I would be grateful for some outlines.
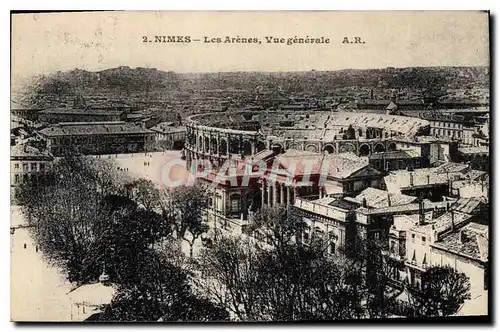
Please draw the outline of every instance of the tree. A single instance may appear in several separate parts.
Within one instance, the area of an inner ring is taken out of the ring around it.
[[[435,266],[428,269],[422,274],[420,287],[412,285],[407,287],[410,302],[410,306],[415,316],[431,317],[440,316],[449,316],[456,313],[467,299],[470,299],[470,285],[469,278],[463,273],[458,272],[451,267],[445,266],[446,267]]]
[[[135,201],[127,197],[124,184],[127,180],[116,173],[114,165],[106,161],[90,158],[74,156],[60,159],[39,178],[33,178],[21,186],[20,195],[21,204],[30,225],[36,242],[44,254],[68,273],[68,279],[73,282],[84,283],[96,280],[105,264],[109,274],[118,279],[125,280],[132,278],[139,252],[153,246],[172,232],[170,220],[164,218],[157,212],[146,209]]]
[[[195,241],[203,234],[207,232],[209,228],[203,221],[203,216],[208,204],[208,188],[200,185],[193,185],[195,186],[179,187],[172,189],[168,192],[168,202],[163,211],[165,217],[171,216],[174,221],[174,227],[177,238],[184,240],[190,245],[190,257],[193,258],[193,249]],[[187,236],[188,232],[190,236]]]
[[[107,268],[107,272],[112,278],[114,282],[123,284],[137,282],[140,257],[142,253],[154,248],[156,244],[160,243],[171,234],[172,230],[171,224],[169,220],[165,220],[162,216],[154,211],[144,209],[135,202],[126,197],[118,196],[106,196],[102,205],[102,209],[110,220],[102,231],[102,235],[97,242],[95,246],[95,252],[102,255]]]
[[[110,193],[117,193],[121,190],[118,179],[112,171],[113,167],[95,159],[76,157],[59,159],[46,173],[23,184],[20,189],[20,203],[30,225],[35,241],[47,257],[68,271],[69,281],[85,282],[90,276],[86,273],[82,274],[81,268],[86,258],[93,255],[94,245],[101,235],[106,219],[100,212],[99,206],[104,196]]]
[[[266,242],[279,250],[287,245],[295,241],[297,238],[306,227],[305,223],[299,218],[289,209],[281,206],[279,207],[269,207],[265,206],[256,214],[255,214],[251,222],[248,226],[246,232],[251,234],[257,231],[264,236]]]
[[[159,210],[161,206],[161,196],[160,191],[151,180],[141,179],[131,181],[124,185],[128,193],[128,196],[136,202],[139,206],[143,206],[147,210]]]
[[[303,246],[296,244],[290,244],[282,251],[273,250],[262,252],[257,269],[258,281],[258,307],[261,312],[261,317],[268,319],[280,321],[301,320],[332,320],[360,318],[364,314],[359,302],[360,277],[357,270],[349,268],[345,264],[345,257],[339,256],[331,257],[326,255],[322,247],[314,245],[310,246]]]
[[[169,263],[167,258],[155,251],[149,250],[141,253],[138,263],[137,277],[134,282],[120,285],[110,305],[106,307],[102,319],[106,321],[148,322],[161,320],[166,321],[222,321],[228,319],[228,313],[222,308],[214,304],[204,297],[196,295],[191,288],[189,280],[189,273]]]
[[[200,268],[202,276],[201,286],[206,293],[220,305],[226,307],[238,320],[256,320],[256,288],[257,278],[255,269],[257,254],[256,249],[253,244],[240,238],[236,238],[220,236],[214,242],[210,248],[202,248],[199,256]]]
[[[364,314],[359,300],[362,289],[360,270],[354,261],[341,254],[333,257],[326,254],[327,241],[319,237],[306,246],[297,240],[305,224],[285,208],[270,208],[262,210],[248,228],[251,233],[257,230],[262,233],[268,245],[261,245],[258,240],[220,237],[213,244],[210,249],[206,248],[201,251],[200,262],[205,288],[217,302],[224,306],[240,320],[268,320],[279,321],[302,320],[325,320],[359,318]]]

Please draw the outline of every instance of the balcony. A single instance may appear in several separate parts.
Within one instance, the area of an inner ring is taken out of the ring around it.
[[[348,211],[338,208],[319,203],[313,201],[309,201],[299,197],[298,196],[295,200],[294,206],[305,211],[311,212],[322,216],[331,218],[342,222],[346,222],[347,220]]]
[[[422,266],[410,261],[405,261],[405,265],[410,268],[418,270],[422,272],[425,272],[427,269],[427,264],[422,265]]]

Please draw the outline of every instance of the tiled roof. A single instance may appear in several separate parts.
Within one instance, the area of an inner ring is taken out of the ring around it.
[[[474,223],[470,223],[458,231],[447,234],[434,244],[434,246],[447,250],[460,255],[464,255],[484,262],[488,261],[488,242],[489,238],[488,231],[488,226],[478,224]]]
[[[150,129],[157,132],[164,133],[170,133],[185,132],[186,130],[187,129],[183,126],[175,127],[177,126],[171,126],[172,122],[162,122],[164,123],[160,123]]]
[[[423,225],[418,226],[413,228],[412,231],[414,231],[425,234],[430,234],[431,231],[435,231],[439,235],[444,233],[452,229],[452,219],[454,224],[458,228],[471,218],[471,215],[464,213],[456,211],[451,211],[443,214],[437,218],[433,219],[430,223]]]
[[[396,192],[404,188],[408,188],[422,186],[430,186],[446,184],[449,181],[455,181],[463,178],[463,174],[458,172],[448,173],[441,172],[436,168],[425,168],[412,171],[401,170],[392,172],[384,178],[388,191],[392,192]]]
[[[466,171],[469,167],[469,165],[461,163],[447,162],[435,168],[436,173],[447,173],[445,172],[451,173],[458,172],[462,172]]]
[[[50,158],[50,156],[46,153],[41,152],[37,149],[31,146],[27,145],[16,145],[11,147],[10,152],[11,150],[11,158],[32,158],[36,157],[37,158]]]
[[[393,205],[386,207],[370,209],[359,207],[358,211],[365,214],[397,214],[413,212],[419,212],[419,203],[408,203],[410,204],[398,205]],[[432,202],[424,199],[424,209],[428,209],[439,208],[443,209],[447,207],[447,202]]]
[[[480,198],[472,197],[470,198],[461,198],[456,201],[450,208],[453,210],[458,211],[469,214],[473,213],[475,209],[479,206],[484,203],[484,200]]]
[[[370,207],[379,208],[386,207],[390,206],[403,205],[415,202],[417,198],[413,196],[410,196],[397,193],[396,194],[370,187],[371,188],[367,188],[354,198],[345,197],[347,200],[354,201],[362,205],[363,199],[366,199],[367,205]],[[390,205],[388,204],[390,199]]]
[[[75,122],[73,123],[63,123],[45,128],[39,132],[41,134],[50,137],[72,135],[96,135],[119,134],[151,134],[155,132],[147,129],[144,129],[132,123],[122,122]]]
[[[411,149],[409,150],[401,150],[393,151],[377,152],[373,153],[369,156],[370,160],[379,160],[383,159],[387,160],[392,159],[404,159],[417,158],[422,156],[415,150]]]
[[[479,179],[477,178],[485,177],[487,174],[487,172],[479,170],[470,170],[466,175],[469,179],[474,180]]]

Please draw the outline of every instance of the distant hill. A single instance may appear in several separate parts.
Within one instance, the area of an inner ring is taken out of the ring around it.
[[[427,91],[474,88],[489,89],[489,67],[426,67],[371,69],[363,70],[351,69],[332,71],[289,72],[239,72],[183,74],[149,68],[119,67],[95,72],[77,69],[48,76],[37,77],[26,83],[23,90],[23,103],[30,105],[41,104],[47,95],[66,96],[80,94],[132,94],[173,92],[191,93],[198,90],[233,89],[253,92],[257,89],[272,91],[279,89],[280,93],[289,94],[305,93],[321,95],[329,91],[348,88],[418,89]]]

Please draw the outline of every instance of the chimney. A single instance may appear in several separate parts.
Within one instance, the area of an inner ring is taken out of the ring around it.
[[[363,198],[362,203],[362,207],[367,208],[367,202],[366,198]]]
[[[388,206],[390,207],[391,206],[391,202],[390,195],[388,192],[387,196]]]
[[[427,184],[430,184],[430,176],[428,173],[427,178]]]
[[[414,179],[413,174],[414,173],[410,172],[410,179],[409,177],[410,182],[410,186],[413,187],[414,183]]]
[[[425,223],[425,217],[424,206],[424,202],[422,198],[419,202],[419,225],[424,225]]]
[[[462,244],[466,242],[467,238],[467,234],[466,234],[463,229],[461,232],[460,230],[460,240]]]

